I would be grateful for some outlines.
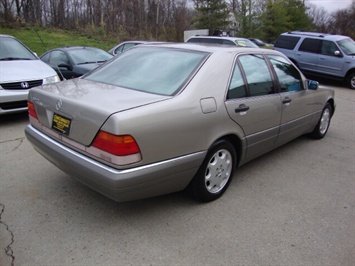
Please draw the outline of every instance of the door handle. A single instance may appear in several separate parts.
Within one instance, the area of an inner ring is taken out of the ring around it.
[[[251,107],[244,105],[246,104],[242,104],[237,108],[235,110],[236,113],[245,112],[249,110],[250,108]]]
[[[283,100],[282,99],[282,103],[288,105],[291,101],[292,100],[288,97],[284,97],[286,98]]]

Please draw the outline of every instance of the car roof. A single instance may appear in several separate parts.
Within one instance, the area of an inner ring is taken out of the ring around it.
[[[138,47],[157,47],[174,48],[178,49],[198,51],[211,53],[222,52],[230,52],[232,51],[238,53],[252,52],[259,53],[259,54],[265,52],[282,55],[282,54],[276,51],[269,49],[258,48],[250,47],[244,47],[225,45],[220,44],[200,43],[156,43],[152,44],[146,44],[143,46],[138,46],[133,49],[135,49]]]
[[[338,35],[324,33],[316,32],[297,31],[289,31],[291,32],[286,32],[281,35],[290,35],[305,37],[314,37],[323,39],[336,41],[341,40],[346,38],[350,38],[348,36]]]
[[[10,35],[2,34],[0,34],[0,37],[5,37],[14,38],[15,40],[15,37]]]
[[[98,49],[103,50],[101,49],[96,47],[84,46],[66,46],[64,47],[59,47],[51,49],[52,50],[60,49],[64,50],[68,50],[83,49]]]
[[[238,37],[222,36],[213,36],[195,35],[197,36],[192,36],[188,39],[196,38],[200,38],[217,39],[221,39],[234,41],[235,40],[249,40],[246,38]]]

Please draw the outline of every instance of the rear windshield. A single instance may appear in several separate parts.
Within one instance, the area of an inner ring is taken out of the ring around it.
[[[300,38],[300,37],[282,36],[280,36],[276,42],[275,45],[275,47],[287,49],[292,50],[294,49]]]
[[[89,80],[151,93],[165,95],[174,95],[182,88],[187,81],[208,55],[208,53],[167,48],[149,47],[138,46],[126,51],[116,58],[83,78]]]

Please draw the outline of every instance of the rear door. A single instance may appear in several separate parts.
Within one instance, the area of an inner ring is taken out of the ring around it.
[[[318,58],[322,41],[317,39],[309,38],[305,38],[300,45],[295,57],[295,58],[298,63],[299,68],[304,71],[313,71],[311,72],[317,71],[317,66]]]
[[[271,74],[263,56],[256,54],[246,54],[238,57],[231,80],[227,96],[226,107],[230,117],[244,130],[247,143],[247,150],[246,159],[250,160],[272,149],[274,145],[278,135],[282,109],[281,104],[280,96],[275,90]]]

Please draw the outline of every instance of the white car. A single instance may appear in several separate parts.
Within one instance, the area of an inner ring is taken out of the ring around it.
[[[22,43],[12,36],[0,34],[0,111],[0,115],[25,111],[27,110],[27,103],[28,91],[33,87],[39,86],[50,83],[57,82],[60,80],[55,71],[49,66],[42,61]]]

